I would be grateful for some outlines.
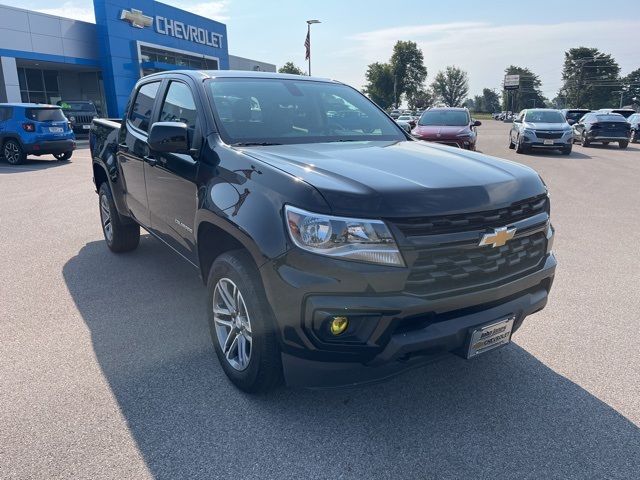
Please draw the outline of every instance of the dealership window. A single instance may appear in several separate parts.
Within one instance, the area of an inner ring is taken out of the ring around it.
[[[59,75],[58,70],[47,70],[21,67],[17,69],[22,101],[30,103],[45,103],[54,104],[61,99],[58,79]]]
[[[137,128],[144,131],[148,130],[150,120],[155,98],[160,84],[160,82],[151,82],[141,86],[138,91],[130,112],[128,117],[131,123]]]
[[[145,65],[145,63],[161,63],[178,66],[187,69],[216,70],[220,68],[217,60],[203,56],[193,55],[185,53],[170,51],[145,45],[140,45],[140,59],[143,69],[143,74],[146,75],[165,70],[157,65]]]

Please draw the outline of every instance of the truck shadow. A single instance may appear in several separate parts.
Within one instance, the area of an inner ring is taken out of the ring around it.
[[[91,334],[95,355],[148,468],[156,478],[448,478],[637,478],[640,473],[640,430],[633,423],[577,385],[552,370],[515,344],[469,363],[452,357],[381,384],[352,389],[316,391],[281,389],[265,396],[246,396],[229,385],[213,353],[205,317],[206,292],[195,270],[147,235],[136,252],[124,255],[112,255],[101,240],[87,244],[63,266],[64,280]]]

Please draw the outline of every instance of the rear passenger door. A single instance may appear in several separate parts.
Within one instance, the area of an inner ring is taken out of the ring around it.
[[[198,162],[191,154],[161,153],[152,151],[150,154],[154,161],[145,164],[145,172],[152,231],[181,254],[196,264],[196,257],[194,231],[195,214],[197,209],[197,184]],[[182,122],[187,124],[192,149],[195,143],[199,143],[200,135],[196,102],[192,88],[186,81],[171,78],[166,85],[158,113],[158,121],[167,122]]]
[[[126,128],[121,128],[118,149],[118,161],[123,173],[125,197],[130,214],[140,223],[147,228],[150,226],[150,219],[145,181],[145,162],[149,155],[149,150],[147,142],[148,132],[154,113],[154,103],[161,85],[161,81],[152,81],[140,85],[130,106],[126,119]]]

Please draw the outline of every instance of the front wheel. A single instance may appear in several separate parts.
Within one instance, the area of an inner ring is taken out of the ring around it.
[[[638,133],[636,130],[632,130],[630,140],[631,143],[637,143],[638,141]]]
[[[514,149],[515,147],[515,145],[512,139],[511,134],[509,134],[509,138],[508,147],[510,149]]]
[[[586,134],[583,131],[581,138],[581,145],[584,147],[588,147],[590,146],[590,142],[587,138]]]
[[[628,146],[629,142],[627,141],[619,141],[619,148],[622,149],[626,149]]]
[[[564,155],[570,155],[572,151],[572,146],[570,145],[566,147],[564,147],[561,151],[561,153]]]
[[[522,154],[526,152],[526,148],[520,136],[519,135],[517,140],[516,147],[516,153]]]
[[[59,153],[54,154],[53,156],[59,161],[65,161],[70,159],[72,155],[72,152],[70,151],[67,152]]]
[[[109,249],[115,253],[120,253],[134,250],[139,245],[140,231],[140,226],[134,223],[129,224],[123,223],[118,213],[113,199],[111,191],[107,183],[103,182],[100,186],[99,191],[99,203],[101,223],[105,240]]]
[[[207,284],[208,294],[208,315],[211,337],[217,357],[226,375],[234,385],[245,392],[254,393],[269,391],[281,383],[282,371],[273,315],[260,280],[260,275],[249,254],[243,250],[236,250],[223,254],[215,260],[211,268]]]
[[[9,139],[4,143],[3,150],[3,154],[5,159],[9,164],[14,165],[18,165],[24,162],[26,155],[23,150],[19,142],[13,139]]]

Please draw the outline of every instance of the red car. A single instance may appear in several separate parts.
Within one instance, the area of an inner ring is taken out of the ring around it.
[[[419,139],[448,145],[470,150],[475,150],[477,135],[475,127],[480,126],[481,122],[471,118],[469,111],[465,108],[444,107],[440,108],[431,108],[424,112],[420,118],[417,125],[412,131],[412,135]]]

